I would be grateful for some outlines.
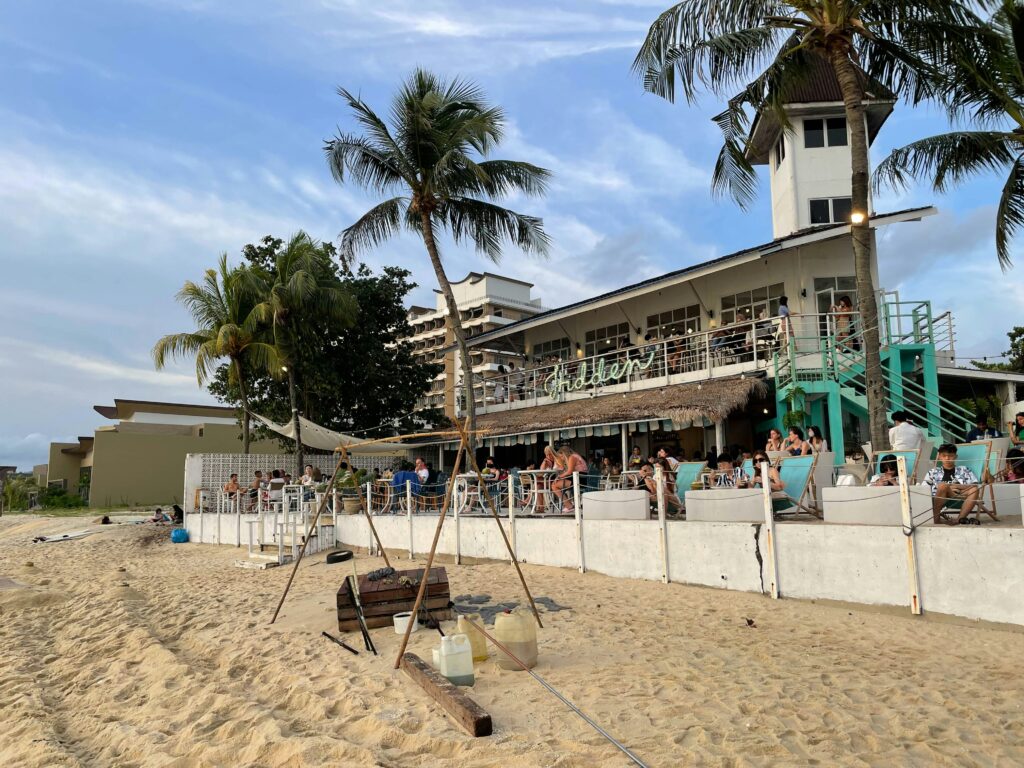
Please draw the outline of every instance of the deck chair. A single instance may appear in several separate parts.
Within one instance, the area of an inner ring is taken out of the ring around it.
[[[786,512],[795,508],[820,519],[822,514],[813,507],[813,497],[810,490],[814,471],[817,461],[817,454],[802,456],[791,456],[782,458],[778,463],[777,470],[784,487],[783,491],[784,497],[773,498],[773,510],[777,515]],[[793,515],[798,512],[788,512]]]
[[[963,444],[957,444],[957,463],[970,469],[977,479],[979,491],[976,504],[971,514],[980,522],[981,512],[989,515],[993,520],[998,521],[996,510],[994,488],[992,488],[992,476],[990,471],[992,448],[991,442],[985,441]],[[940,513],[947,509],[957,511],[962,508],[963,500],[950,498],[946,500]],[[986,504],[985,497],[986,486],[990,494],[990,500]],[[938,459],[935,466],[939,466]]]
[[[683,503],[685,509],[685,492],[691,489],[692,484],[700,478],[701,474],[707,467],[707,462],[680,462],[676,469],[676,494]]]
[[[881,474],[881,463],[884,456],[892,455],[897,457],[901,456],[905,458],[908,484],[916,484],[916,473],[917,469],[920,464],[920,456],[919,449],[907,450],[885,451],[881,452],[874,457],[872,474]]]
[[[741,466],[742,470],[748,478],[752,478],[754,474],[754,462],[752,458],[743,461]]]

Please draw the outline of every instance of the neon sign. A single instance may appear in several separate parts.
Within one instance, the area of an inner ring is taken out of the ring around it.
[[[606,364],[605,359],[599,359],[591,371],[586,360],[575,366],[575,372],[570,372],[568,367],[564,362],[556,365],[552,374],[544,380],[544,392],[553,399],[558,399],[562,393],[578,392],[588,388],[594,388],[628,379],[635,371],[644,372],[654,364],[655,350],[651,349],[645,359],[633,359]]]

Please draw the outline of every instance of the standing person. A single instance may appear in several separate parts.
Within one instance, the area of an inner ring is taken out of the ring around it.
[[[807,455],[811,453],[811,449],[804,437],[804,433],[799,426],[794,426],[789,429],[788,435],[783,444],[783,450],[788,452],[793,456]]]
[[[536,486],[537,500],[534,510],[537,513],[544,513],[546,508],[546,490],[550,487],[554,492],[554,481],[550,475],[543,474],[537,476]],[[546,445],[543,450],[544,457],[538,469],[549,471],[558,469],[558,458],[555,451],[551,445]]]
[[[561,498],[562,504],[562,512],[574,512],[573,508],[565,497],[565,490],[573,487],[573,473],[587,474],[588,466],[584,458],[570,446],[566,444],[558,451],[565,466],[557,477],[563,482],[561,487],[563,491]]]
[[[1000,438],[1003,436],[999,430],[993,427],[989,427],[986,416],[978,415],[975,422],[976,426],[966,435],[966,441],[970,442]]]
[[[904,411],[897,411],[892,414],[894,425],[889,431],[890,450],[917,450],[923,438],[922,432],[910,422],[910,416]]]
[[[1015,416],[1014,420],[1008,423],[1011,442],[1016,446],[1024,445],[1024,412],[1018,412]]]
[[[808,427],[807,440],[812,452],[816,454],[828,451],[828,445],[822,434],[821,428],[815,426]]]
[[[788,341],[792,334],[791,315],[787,296],[780,296],[778,314],[780,318],[780,328],[779,332],[781,340]]]
[[[247,495],[249,500],[248,504],[250,508],[256,505],[262,490],[264,486],[263,475],[262,471],[256,470],[254,473],[254,478],[249,486]]]

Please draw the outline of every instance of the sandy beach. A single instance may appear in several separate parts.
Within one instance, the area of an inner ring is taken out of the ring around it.
[[[498,669],[493,657],[479,666],[471,695],[494,717],[495,735],[475,740],[464,734],[393,663],[400,639],[391,629],[371,630],[382,656],[351,655],[319,636],[321,630],[336,631],[335,593],[351,565],[324,565],[320,554],[304,561],[277,626],[267,625],[290,569],[250,571],[232,565],[245,551],[227,547],[170,545],[168,528],[119,524],[82,540],[32,545],[33,536],[92,527],[87,518],[6,517],[0,520],[0,758],[2,766],[503,766],[628,766],[625,757],[526,675]],[[527,564],[523,569],[536,596],[551,598],[540,636],[539,673],[651,766],[710,765],[1019,765],[1024,763],[1024,644],[1018,633],[859,609],[768,599],[762,596],[627,580]],[[453,595],[491,596],[484,604],[522,600],[514,570],[506,563],[447,567]],[[438,634],[422,630],[412,636],[411,649],[428,660]],[[383,565],[382,559],[357,557],[361,573]],[[345,638],[361,649],[357,633]]]

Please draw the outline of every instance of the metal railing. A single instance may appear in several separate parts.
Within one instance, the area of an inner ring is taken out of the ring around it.
[[[760,320],[737,323],[715,329],[671,336],[667,338],[599,353],[595,355],[537,363],[508,373],[474,377],[475,402],[480,411],[506,410],[537,405],[601,392],[651,388],[677,382],[694,381],[769,367],[782,335],[781,318],[765,318]],[[459,397],[459,411],[463,407]]]

